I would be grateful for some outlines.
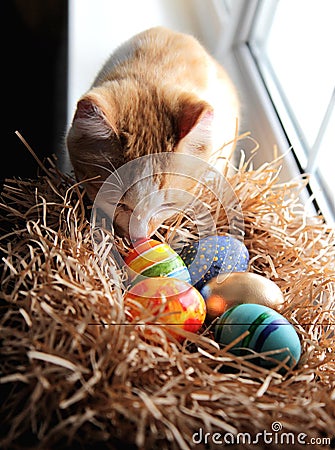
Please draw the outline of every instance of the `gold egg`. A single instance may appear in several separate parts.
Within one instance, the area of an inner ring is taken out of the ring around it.
[[[247,303],[254,303],[266,306],[274,309],[284,302],[284,297],[278,285],[264,276],[248,272],[233,272],[231,273],[223,273],[214,278],[207,283],[201,292],[206,301],[208,312],[210,316],[215,317],[222,314],[227,309],[238,304]],[[218,301],[218,297],[222,298],[222,302]]]

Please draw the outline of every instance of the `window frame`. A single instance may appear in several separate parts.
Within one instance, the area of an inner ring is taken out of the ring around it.
[[[236,83],[242,100],[242,116],[241,131],[249,131],[261,147],[254,160],[257,166],[262,164],[266,161],[272,161],[274,157],[274,147],[279,155],[284,155],[280,177],[281,182],[289,181],[306,173],[303,168],[307,159],[296,129],[288,124],[292,122],[284,119],[286,112],[282,99],[273,96],[273,92],[269,93],[267,83],[271,82],[270,77],[266,77],[259,66],[250,42],[253,36],[252,26],[264,0],[211,0],[213,7],[217,10],[222,32],[218,37],[217,44],[214,51],[214,55],[222,64],[227,64]],[[309,213],[316,214],[321,212],[327,223],[333,224],[335,219],[331,206],[331,200],[327,197],[317,176],[311,176],[306,190],[301,193],[301,199]],[[278,0],[266,0],[269,13]]]

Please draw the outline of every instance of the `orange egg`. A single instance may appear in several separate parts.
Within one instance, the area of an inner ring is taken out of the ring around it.
[[[212,318],[217,317],[221,315],[225,312],[228,307],[228,305],[224,298],[218,295],[212,295],[206,300],[207,312],[208,316]]]

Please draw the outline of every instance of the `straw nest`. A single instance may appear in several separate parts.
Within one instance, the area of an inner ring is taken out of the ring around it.
[[[229,444],[229,448],[306,448],[306,443],[314,443],[313,448],[335,448],[335,405],[334,303],[335,299],[334,230],[327,228],[321,217],[308,216],[298,197],[308,181],[306,175],[285,184],[279,184],[280,159],[266,164],[256,170],[242,157],[238,168],[229,180],[243,210],[245,242],[250,254],[250,270],[274,280],[284,292],[285,302],[279,311],[294,324],[301,340],[303,353],[298,367],[284,375],[255,366],[246,358],[234,356],[214,343],[211,323],[206,323],[199,334],[189,334],[182,344],[168,337],[168,330],[152,325],[156,332],[145,336],[143,325],[129,326],[123,306],[123,275],[107,252],[102,256],[92,248],[88,209],[83,189],[69,176],[61,174],[49,159],[42,173],[32,180],[8,179],[2,194],[2,219],[1,360],[1,448],[61,449],[118,448],[160,449],[219,448]],[[160,229],[159,236],[170,242],[195,239],[195,225],[185,218],[179,219]],[[206,203],[215,216],[218,234],[228,232],[227,216],[215,199],[206,195]],[[115,241],[121,253],[127,251],[126,243]]]

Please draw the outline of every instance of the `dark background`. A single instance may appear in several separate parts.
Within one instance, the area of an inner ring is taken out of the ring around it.
[[[67,40],[68,4],[67,0],[6,0],[1,2],[2,14],[2,23],[1,27],[3,55],[3,72],[4,80],[2,92],[2,112],[1,116],[2,126],[1,141],[0,188],[4,179],[13,177],[34,178],[37,174],[37,164],[15,133],[16,129],[20,132],[41,160],[53,154],[59,154],[64,147],[64,138],[66,131],[67,89]]]

